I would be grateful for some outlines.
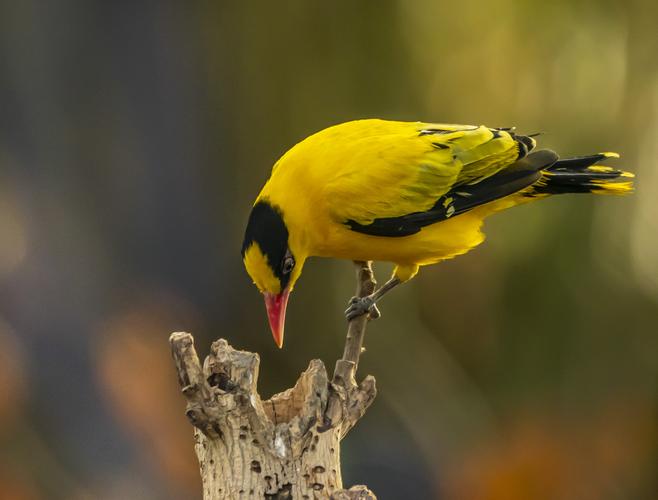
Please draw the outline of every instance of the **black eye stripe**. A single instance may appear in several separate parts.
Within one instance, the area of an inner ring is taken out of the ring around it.
[[[284,273],[284,265],[287,256],[293,257],[288,248],[288,232],[279,209],[264,200],[255,204],[250,215],[241,252],[243,256],[252,243],[256,243],[267,259],[269,266],[274,274],[279,280],[282,288],[286,287],[290,278],[290,272]]]

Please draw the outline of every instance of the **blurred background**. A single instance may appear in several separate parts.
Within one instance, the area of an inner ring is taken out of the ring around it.
[[[354,287],[351,263],[318,259],[308,263],[289,306],[285,350],[276,349],[269,333],[263,301],[242,267],[239,250],[249,209],[276,159],[297,141],[328,125],[363,117],[513,126],[526,133],[542,132],[541,145],[571,155],[616,150],[623,156],[613,164],[638,173],[638,192],[628,197],[564,196],[506,212],[488,221],[488,242],[465,256],[430,268],[382,302],[383,318],[370,325],[360,375],[375,374],[381,392],[366,417],[343,443],[344,482],[368,484],[383,499],[411,498],[456,500],[657,499],[658,489],[658,3],[651,0],[463,2],[431,1],[133,2],[21,0],[0,2],[0,499],[200,499],[201,488],[191,434],[169,353],[168,334],[179,329],[193,332],[202,354],[221,335],[237,347],[261,353],[260,393],[265,397],[291,386],[311,358],[320,357],[331,367],[342,351],[346,324],[342,313]],[[377,276],[385,280],[391,267],[380,263]]]

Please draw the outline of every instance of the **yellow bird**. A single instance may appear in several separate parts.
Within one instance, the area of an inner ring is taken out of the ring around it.
[[[597,164],[602,160],[619,157],[614,152],[564,159],[548,149],[532,152],[536,144],[532,137],[514,134],[513,129],[368,119],[349,122],[330,127],[306,138],[283,155],[274,166],[270,177],[255,201],[247,224],[242,251],[243,261],[247,271],[264,296],[270,325],[276,344],[282,347],[286,306],[289,295],[301,274],[306,258],[313,256],[339,258],[357,261],[390,261],[396,266],[390,280],[368,297],[352,301],[346,313],[348,319],[367,313],[386,292],[415,276],[421,266],[431,264],[463,254],[483,242],[482,224],[486,217],[501,210],[556,194],[569,193],[624,194],[632,190],[633,174]]]

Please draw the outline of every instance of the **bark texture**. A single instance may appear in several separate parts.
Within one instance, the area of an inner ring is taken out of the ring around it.
[[[214,342],[202,367],[190,333],[177,332],[171,335],[170,342],[182,391],[187,401],[186,414],[195,428],[195,449],[200,465],[204,500],[252,498],[283,499],[375,499],[375,495],[364,486],[343,489],[340,461],[340,442],[362,416],[376,395],[375,379],[369,375],[358,385],[355,376],[368,318],[364,315],[349,322],[344,355],[337,363],[331,381],[321,360],[312,360],[293,387],[263,402],[257,391],[259,354],[235,350],[223,338]],[[357,263],[357,296],[363,296],[373,292],[375,284],[370,263]]]

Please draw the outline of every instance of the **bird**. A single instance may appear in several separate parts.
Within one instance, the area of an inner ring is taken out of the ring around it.
[[[369,296],[352,299],[345,313],[348,320],[370,313],[377,317],[376,303],[393,288],[413,278],[422,267],[464,254],[484,242],[483,223],[488,216],[515,206],[563,193],[626,194],[633,190],[632,173],[601,165],[601,161],[619,158],[619,154],[608,152],[562,159],[551,149],[536,149],[536,134],[519,135],[514,128],[364,119],[334,125],[311,135],[288,150],[274,165],[269,178],[255,200],[248,218],[241,253],[246,271],[264,297],[270,327],[276,346],[282,348],[288,299],[309,257],[323,257],[363,261],[388,261],[395,265],[391,278]]]

